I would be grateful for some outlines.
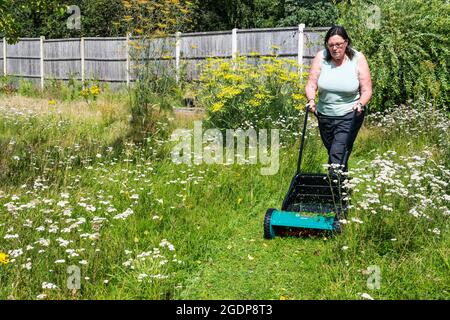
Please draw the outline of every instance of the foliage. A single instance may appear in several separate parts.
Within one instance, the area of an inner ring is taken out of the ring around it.
[[[334,5],[331,0],[241,0],[227,0],[222,2],[210,0],[196,0],[194,9],[193,22],[190,28],[193,31],[201,31],[228,30],[234,28],[265,28],[283,26],[294,26],[304,22],[308,27],[329,26],[333,24],[337,18],[338,13]]]
[[[0,3],[1,20],[0,25],[0,35],[11,34],[14,38],[21,37],[38,37],[42,35],[47,38],[90,37],[100,36],[104,37],[125,36],[127,28],[121,23],[122,19],[130,13],[126,6],[132,5],[134,1],[110,0],[66,0],[56,1],[48,0],[42,1],[14,0],[14,10],[10,10],[12,0],[5,0]],[[228,30],[234,28],[259,28],[283,26],[293,26],[304,22],[308,27],[332,25],[336,18],[336,9],[329,0],[226,0],[222,1],[204,0],[193,0],[191,5],[190,14],[192,21],[177,26],[177,31],[195,31]],[[68,21],[72,18],[74,13],[67,10],[70,5],[77,5],[80,9],[80,18],[81,28],[68,28]],[[164,1],[153,1],[161,7],[156,7],[155,12],[164,7]],[[149,1],[139,1],[138,3],[147,5]],[[175,6],[178,1],[172,1]]]
[[[153,136],[138,145],[126,139],[129,111],[124,105],[113,107],[123,115],[106,122],[84,104],[57,105],[49,115],[30,103],[23,108],[1,106],[0,147],[0,265],[0,299],[339,299],[360,299],[369,295],[375,299],[448,299],[449,243],[448,217],[450,213],[449,164],[444,148],[450,141],[448,116],[419,102],[384,114],[370,114],[357,139],[349,165],[353,179],[352,205],[342,233],[335,237],[277,238],[269,241],[262,238],[264,214],[269,207],[279,208],[294,173],[299,144],[280,146],[280,171],[274,176],[260,176],[260,165],[177,165],[166,158],[154,156],[163,148],[171,148],[173,141]],[[326,152],[321,144],[318,128],[313,127],[305,145],[305,170],[312,173],[326,161]],[[381,282],[378,290],[369,288],[369,266],[380,267]],[[80,290],[68,287],[71,275],[67,269],[80,267]],[[184,113],[174,125],[181,128],[193,125]]]
[[[95,85],[89,86],[87,86],[82,89],[80,93],[82,97],[83,97],[87,104],[91,104],[92,102],[96,102],[97,98],[101,91],[100,87],[99,86],[94,84]]]
[[[15,79],[11,76],[7,76],[9,75],[0,77],[0,93],[3,94],[11,94],[16,92],[17,91],[15,83]]]
[[[450,6],[441,0],[433,0],[425,2],[418,0],[374,0],[369,3],[359,0],[341,2],[338,6],[340,13],[339,23],[346,27],[353,41],[354,47],[360,49],[368,58],[373,80],[373,96],[371,104],[376,110],[383,110],[395,104],[402,103],[409,99],[416,100],[420,97],[432,100],[435,106],[448,106],[450,102],[450,78],[449,73],[450,49]],[[378,7],[380,14],[379,24],[376,20],[376,16],[371,9]]]
[[[334,25],[338,17],[338,11],[332,0],[320,0],[316,1],[306,0],[284,0],[285,4],[284,17],[277,22],[277,26],[294,26],[303,23],[308,27],[322,27]]]
[[[288,128],[293,126],[294,131],[298,122],[299,110],[303,110],[306,101],[306,97],[302,94],[300,76],[297,70],[298,65],[295,61],[276,57],[277,56],[261,57],[262,63],[257,65],[248,62],[246,57],[238,57],[234,63],[221,59],[209,59],[200,78],[203,84],[199,93],[200,104],[206,108],[210,125],[221,129],[246,128],[250,127],[259,128],[269,128],[277,126]]]
[[[63,15],[65,10],[64,4],[57,0],[2,0],[0,3],[0,35],[6,37],[9,43],[13,43],[17,41],[19,37],[23,37],[25,26],[30,23],[34,26],[40,26],[51,20],[45,20],[49,17],[57,18]],[[26,16],[29,18],[24,18]]]
[[[126,14],[121,21],[122,25],[132,37],[130,41],[130,55],[133,62],[132,76],[137,79],[130,93],[131,112],[134,134],[138,140],[143,138],[147,133],[155,130],[155,123],[157,118],[154,114],[157,109],[172,109],[172,98],[167,99],[167,97],[177,95],[178,91],[173,53],[175,38],[167,36],[174,33],[191,20],[189,14],[191,5],[190,1],[170,0],[158,1],[154,0],[148,1],[131,0],[123,2]],[[162,59],[155,58],[162,57]]]

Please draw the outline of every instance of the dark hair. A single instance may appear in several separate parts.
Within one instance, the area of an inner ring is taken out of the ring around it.
[[[326,51],[326,55],[325,57],[326,61],[330,61],[332,58],[328,48],[328,42],[329,38],[335,35],[339,35],[340,36],[345,40],[347,40],[347,46],[345,52],[351,61],[352,60],[355,54],[354,50],[351,47],[351,40],[343,26],[332,26],[328,31],[325,36],[324,43]]]

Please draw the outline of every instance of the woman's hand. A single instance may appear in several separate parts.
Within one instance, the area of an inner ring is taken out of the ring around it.
[[[313,115],[316,111],[316,105],[314,100],[312,98],[307,104],[308,107],[309,105],[309,111],[313,113]]]
[[[353,110],[355,111],[356,110],[357,112],[358,117],[364,110],[364,106],[359,102],[353,106]]]

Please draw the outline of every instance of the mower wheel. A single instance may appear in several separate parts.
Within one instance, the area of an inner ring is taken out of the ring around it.
[[[269,208],[271,209],[268,209],[265,215],[264,222],[264,238],[267,239],[273,239],[275,236],[275,232],[271,224],[271,219],[273,211],[277,210],[273,208]]]

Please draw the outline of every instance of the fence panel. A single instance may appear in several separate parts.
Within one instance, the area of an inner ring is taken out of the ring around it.
[[[66,39],[62,40],[44,40],[44,70],[46,79],[54,79],[67,80],[71,78],[81,79],[81,62],[80,43],[80,39]]]
[[[84,52],[85,68],[85,79],[94,79],[105,82],[110,82],[115,83],[126,82],[126,38],[85,38],[84,42],[85,46]]]
[[[40,76],[40,39],[36,39],[24,38],[18,43],[11,45],[7,45],[7,74],[15,76],[19,76],[33,82],[38,83]]]
[[[138,44],[138,39],[131,38],[128,45],[125,37],[111,38],[84,38],[84,73],[85,79],[94,79],[111,84],[115,86],[127,83],[127,47],[129,52],[130,70],[128,77],[131,82],[135,80],[134,71],[135,65],[146,59],[155,60],[152,64],[158,71],[159,75],[168,74],[175,77],[176,69],[176,38],[172,36],[167,38],[152,39],[147,53],[136,56],[133,49],[134,44]],[[214,32],[186,33],[179,36],[179,54],[180,68],[179,73],[188,80],[198,79],[207,58],[214,58],[231,59],[233,54],[232,50],[233,36],[232,31],[218,31]],[[276,53],[281,57],[297,60],[299,47],[299,27],[294,27],[280,28],[237,30],[235,40],[237,53],[242,55],[253,56],[248,59],[253,63],[259,63],[259,57]],[[71,78],[82,79],[82,56],[81,39],[57,39],[55,40],[44,40],[44,77],[65,80]],[[7,45],[7,74],[23,77],[30,80],[39,81],[41,77],[40,39],[22,39],[16,45]],[[303,33],[304,37],[303,54],[303,65],[310,65],[312,59],[318,50],[323,49],[323,38],[328,28],[305,28]],[[3,40],[0,52],[1,72],[3,75]]]

